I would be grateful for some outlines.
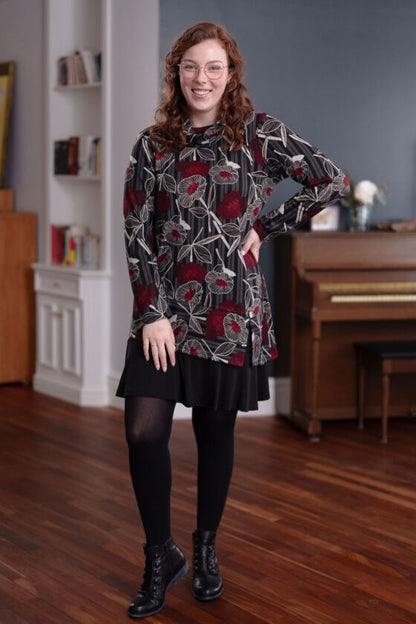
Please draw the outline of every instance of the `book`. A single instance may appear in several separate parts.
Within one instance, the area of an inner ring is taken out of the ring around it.
[[[58,140],[54,142],[54,175],[64,175],[68,174],[69,170],[68,164],[69,162],[69,144],[68,140]]]
[[[100,237],[95,234],[91,234],[88,227],[77,224],[67,225],[63,225],[51,224],[51,260],[52,264],[56,264],[85,269],[98,269],[100,262]]]
[[[65,56],[59,57],[57,61],[57,85],[62,86],[74,86],[86,84],[95,84],[101,81],[101,52],[96,52],[87,49],[83,50],[77,50],[72,54]]]

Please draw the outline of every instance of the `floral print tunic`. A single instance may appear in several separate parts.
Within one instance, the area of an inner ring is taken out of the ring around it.
[[[252,226],[265,241],[303,223],[326,206],[348,192],[348,182],[338,167],[319,151],[278,120],[265,114],[251,113],[245,124],[245,143],[239,151],[232,151],[224,140],[222,127],[218,122],[202,132],[196,132],[188,120],[184,125],[188,145],[179,153],[170,153],[159,149],[150,139],[148,129],[140,134],[133,149],[126,177],[124,207],[127,260],[134,297],[131,337],[140,339],[143,325],[168,317],[173,330],[178,352],[242,367],[250,343],[252,365],[263,364],[277,356],[271,309],[264,278],[251,252],[243,256],[241,248]],[[304,186],[296,195],[265,215],[259,216],[276,183],[289,176]]]

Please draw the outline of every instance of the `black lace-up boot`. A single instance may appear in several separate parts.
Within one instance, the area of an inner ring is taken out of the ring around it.
[[[133,618],[143,618],[154,614],[158,612],[163,608],[167,591],[170,584],[178,582],[186,573],[189,567],[181,550],[177,547],[172,538],[168,538],[170,539],[161,546],[150,546],[144,545],[145,558],[145,569],[143,583],[135,598],[133,599],[128,608],[128,615]]]
[[[215,541],[216,533],[211,531],[197,531],[193,533],[194,552],[193,557],[193,596],[197,599],[203,601],[214,600],[222,594],[223,590],[223,584],[221,575],[218,568],[218,564],[215,549]]]

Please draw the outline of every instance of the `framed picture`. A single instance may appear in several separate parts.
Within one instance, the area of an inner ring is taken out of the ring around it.
[[[6,164],[7,144],[11,110],[14,79],[15,63],[13,62],[9,62],[5,63],[0,63],[0,188],[3,187]]]
[[[329,205],[311,219],[311,231],[331,231],[338,230],[340,217],[339,210],[339,205],[335,204]]]

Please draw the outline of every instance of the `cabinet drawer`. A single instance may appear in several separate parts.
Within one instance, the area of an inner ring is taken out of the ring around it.
[[[79,281],[76,275],[64,275],[61,273],[55,273],[47,271],[41,271],[37,270],[35,274],[35,287],[36,291],[46,293],[65,296],[78,297],[79,293]]]

